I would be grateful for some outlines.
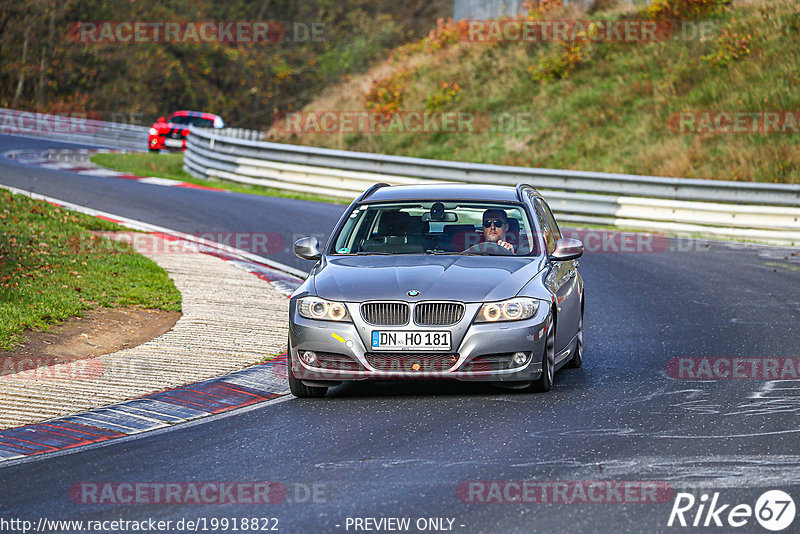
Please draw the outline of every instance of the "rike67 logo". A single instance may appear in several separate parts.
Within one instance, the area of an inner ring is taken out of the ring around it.
[[[721,502],[719,492],[715,492],[712,496],[703,493],[698,499],[691,493],[677,493],[667,525],[683,527],[719,527],[738,528],[750,524],[753,517],[764,528],[770,531],[776,532],[785,530],[793,523],[796,513],[795,503],[790,495],[780,490],[770,490],[762,494],[756,501],[754,507],[746,503],[733,504]]]

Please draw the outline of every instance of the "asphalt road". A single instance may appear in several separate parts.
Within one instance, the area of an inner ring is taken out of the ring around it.
[[[182,232],[203,235],[214,233],[234,244],[237,237],[243,238],[244,248],[260,253],[282,263],[305,270],[309,268],[306,262],[295,257],[292,251],[293,242],[304,236],[316,236],[324,243],[334,222],[345,209],[346,205],[297,201],[271,197],[160,186],[127,180],[88,176],[24,165],[15,160],[0,156],[2,183],[84,206],[147,222]],[[0,135],[0,153],[12,150],[46,148],[85,148],[87,146],[10,136]],[[253,238],[257,235],[267,237],[266,243],[262,246]]]
[[[326,399],[285,399],[198,422],[60,455],[39,457],[20,464],[0,466],[0,518],[91,520],[129,519],[277,518],[279,532],[359,532],[347,518],[411,518],[450,518],[455,532],[731,532],[732,527],[667,527],[675,495],[660,502],[498,503],[463,502],[456,490],[471,481],[658,481],[678,492],[718,495],[719,505],[753,504],[765,490],[781,489],[800,503],[800,382],[753,379],[701,381],[668,378],[668,361],[682,357],[798,357],[800,332],[800,257],[778,248],[683,240],[672,243],[674,249],[655,253],[587,253],[580,263],[587,290],[585,363],[581,369],[560,371],[549,394],[518,394],[481,385],[437,382],[356,384],[333,389]],[[280,231],[289,234],[326,234],[344,207],[281,199],[163,187],[25,167],[0,157],[0,182],[84,205],[184,231]],[[286,486],[290,498],[278,504],[75,504],[68,490],[81,482],[201,482],[205,481],[274,481]],[[0,136],[0,151],[54,143]],[[753,518],[735,532],[766,532]],[[291,259],[286,250],[275,258],[308,269],[309,263]],[[783,532],[800,532],[800,518]],[[316,491],[316,498],[305,499],[307,489]],[[697,505],[685,517],[692,522]],[[719,517],[726,522],[731,506]]]

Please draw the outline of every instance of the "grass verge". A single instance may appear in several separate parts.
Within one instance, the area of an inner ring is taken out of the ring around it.
[[[117,171],[145,177],[150,176],[176,180],[199,185],[219,188],[235,192],[311,201],[342,204],[347,202],[343,200],[319,195],[290,192],[277,189],[254,186],[227,181],[198,179],[183,170],[183,153],[98,153],[91,156],[91,161],[98,165]]]
[[[22,340],[25,329],[43,330],[68,318],[81,315],[81,311],[103,307],[139,306],[143,308],[181,311],[181,296],[167,273],[151,260],[137,253],[129,245],[94,235],[94,231],[117,231],[121,228],[113,223],[0,190],[0,349],[10,349]]]

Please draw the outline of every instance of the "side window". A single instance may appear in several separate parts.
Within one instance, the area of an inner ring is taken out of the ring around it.
[[[556,240],[552,231],[544,210],[540,202],[537,199],[534,203],[537,219],[543,233],[548,253],[552,253],[555,249]]]
[[[556,240],[560,240],[562,237],[560,230],[551,210],[549,206],[546,202],[538,201],[544,208],[544,213],[547,218],[550,227]]]

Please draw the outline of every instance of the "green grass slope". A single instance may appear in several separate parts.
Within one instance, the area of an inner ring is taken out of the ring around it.
[[[121,227],[109,222],[0,190],[0,349],[10,349],[23,340],[24,329],[40,330],[88,310],[100,307],[136,307],[181,311],[181,295],[165,271],[151,260],[135,252],[130,245],[99,236],[93,232],[121,231]]]
[[[687,132],[676,129],[675,115],[682,112],[787,112],[800,119],[800,10],[793,0],[736,0],[731,3],[717,0],[660,0],[648,13],[604,0],[592,14],[558,7],[531,11],[530,18],[557,20],[618,20],[673,16],[676,8],[700,9],[701,13],[688,21],[698,33],[695,38],[674,38],[658,42],[586,42],[571,45],[558,42],[468,42],[457,37],[457,25],[443,22],[428,38],[396,49],[390,59],[374,67],[368,74],[330,88],[306,107],[306,111],[346,110],[391,112],[460,111],[494,114],[525,114],[529,122],[505,132],[408,133],[287,133],[274,129],[270,138],[283,142],[430,158],[541,167],[697,178],[789,183],[800,183],[800,132],[800,125],[782,122],[784,132]],[[706,13],[701,10],[713,3],[717,7]]]

